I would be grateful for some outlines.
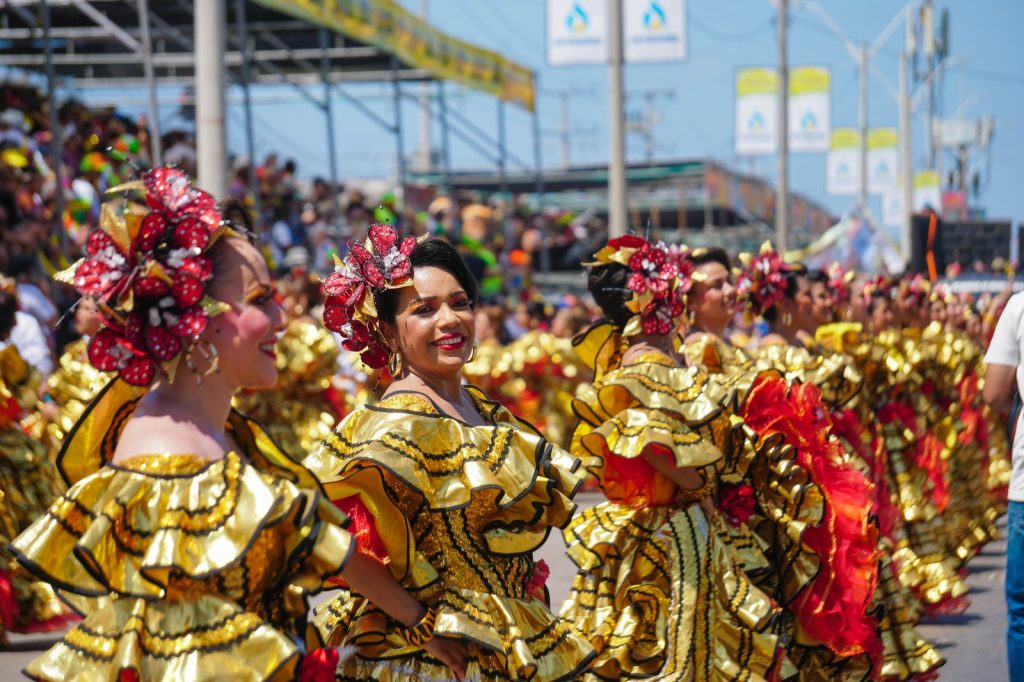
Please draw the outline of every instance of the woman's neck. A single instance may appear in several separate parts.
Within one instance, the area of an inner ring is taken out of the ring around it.
[[[728,323],[723,323],[719,324],[697,317],[694,321],[691,328],[692,332],[698,332],[708,334],[723,339],[726,334]]]
[[[788,344],[797,346],[802,345],[800,338],[800,334],[801,330],[793,324],[784,324],[779,321],[770,324],[769,331],[771,335],[776,335],[785,340]]]
[[[161,383],[151,391],[151,397],[161,405],[171,409],[183,416],[186,416],[203,431],[211,433],[222,433],[229,416],[233,397],[238,387],[229,385],[216,374],[199,384],[194,373],[187,371],[179,371],[172,382]]]
[[[454,405],[458,404],[463,400],[462,381],[461,372],[456,372],[449,376],[441,376],[413,370],[407,368],[395,383],[401,388],[414,390],[426,389],[446,401]]]

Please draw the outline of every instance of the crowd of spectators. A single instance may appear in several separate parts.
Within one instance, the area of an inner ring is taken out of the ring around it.
[[[511,340],[531,329],[576,329],[589,314],[575,296],[541,298],[532,277],[542,266],[556,270],[577,269],[604,236],[603,226],[590,217],[555,213],[537,214],[517,197],[508,202],[472,194],[445,195],[436,188],[416,187],[402,196],[384,184],[358,183],[336,187],[324,178],[303,179],[296,161],[270,153],[251,170],[249,157],[237,156],[229,160],[228,198],[239,199],[252,210],[268,258],[286,291],[312,290],[307,283],[329,272],[350,239],[362,240],[371,222],[390,222],[407,234],[444,236],[457,245],[480,282],[483,295],[481,321],[490,320],[487,333],[502,341]],[[54,163],[54,140],[48,98],[32,85],[0,84],[0,273],[17,279],[22,322],[14,332],[22,344],[40,349],[30,360],[46,373],[52,365],[52,355],[76,335],[68,312],[76,302],[71,289],[52,280],[52,275],[81,256],[86,234],[99,224],[105,191],[137,177],[139,169],[149,167],[151,142],[145,116],[134,117],[109,107],[91,107],[74,100],[65,101],[56,112],[61,148],[59,174]],[[161,136],[162,163],[175,165],[195,176],[196,154],[192,133],[175,129]]]

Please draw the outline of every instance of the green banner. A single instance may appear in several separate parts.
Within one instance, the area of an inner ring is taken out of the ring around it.
[[[409,65],[427,71],[436,79],[454,81],[533,111],[535,96],[534,72],[526,67],[507,59],[498,53],[455,38],[437,29],[393,0],[255,0],[258,4],[313,23],[383,50]]]

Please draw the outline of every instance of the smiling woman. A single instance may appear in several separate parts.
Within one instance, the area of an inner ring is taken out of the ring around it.
[[[436,239],[399,241],[392,227],[371,226],[368,248],[354,243],[343,267],[326,282],[325,324],[343,335],[347,348],[364,350],[364,358],[387,365],[395,378],[380,403],[352,412],[304,463],[321,480],[329,497],[350,516],[360,555],[383,566],[428,609],[415,627],[402,627],[353,587],[315,611],[310,645],[355,645],[357,654],[338,666],[338,679],[414,680],[420,679],[527,680],[576,680],[594,655],[589,644],[550,612],[545,602],[546,566],[532,557],[553,527],[565,527],[574,511],[571,499],[581,481],[572,473],[580,463],[475,388],[462,386],[462,369],[474,354],[476,282],[453,246]]]

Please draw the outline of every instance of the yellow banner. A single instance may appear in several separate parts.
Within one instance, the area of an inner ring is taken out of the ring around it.
[[[773,94],[778,92],[778,75],[775,69],[769,68],[753,67],[738,69],[736,79],[736,90],[738,96],[757,94]]]
[[[790,68],[789,77],[789,95],[794,95],[816,93],[828,95],[829,91],[830,73],[827,68],[814,66],[799,66]]]
[[[836,128],[831,131],[830,149],[847,149],[859,147],[860,141],[860,136],[858,130],[851,128]]]
[[[913,179],[913,188],[916,189],[934,188],[940,186],[940,180],[938,172],[933,170],[923,170],[915,173]]]
[[[898,134],[896,128],[875,128],[869,130],[867,141],[867,148],[874,149],[896,148],[898,145]]]
[[[408,65],[425,70],[437,79],[454,81],[474,89],[483,91],[532,111],[534,107],[535,92],[534,73],[530,69],[509,60],[495,52],[453,37],[435,28],[403,7],[395,0],[255,0],[258,4],[313,23],[383,50]]]

